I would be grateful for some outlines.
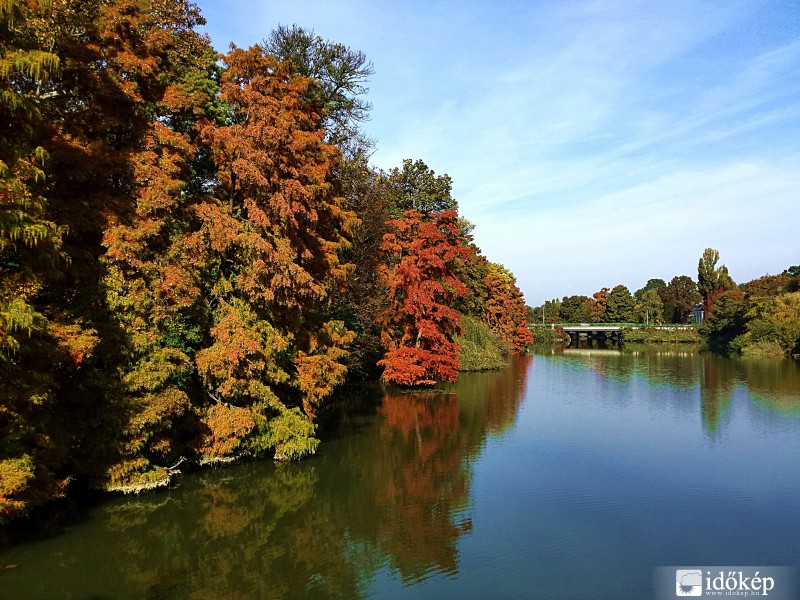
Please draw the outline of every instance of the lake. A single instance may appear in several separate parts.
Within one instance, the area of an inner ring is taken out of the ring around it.
[[[5,599],[338,598],[443,598],[640,599],[652,597],[656,566],[733,565],[800,566],[800,366],[797,361],[749,361],[728,359],[673,347],[634,350],[550,349],[514,360],[505,371],[466,375],[436,393],[414,394],[373,386],[352,388],[336,416],[328,419],[319,455],[296,464],[246,463],[184,475],[172,489],[130,497],[109,497],[38,539],[19,543],[0,551],[0,597]]]

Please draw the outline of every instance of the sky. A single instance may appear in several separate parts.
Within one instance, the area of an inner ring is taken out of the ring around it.
[[[652,277],[668,281],[677,275],[697,276],[697,263],[705,248],[714,247],[738,284],[800,264],[800,1],[796,0],[457,0],[199,0],[208,23],[205,29],[217,51],[226,51],[231,41],[242,48],[263,41],[276,26],[297,24],[327,39],[363,51],[374,66],[367,98],[374,106],[364,131],[378,143],[371,163],[384,170],[401,165],[404,158],[421,159],[438,174],[450,174],[461,214],[475,224],[474,239],[488,259],[512,269],[529,305],[573,294],[590,295],[601,288],[624,284],[634,293]]]

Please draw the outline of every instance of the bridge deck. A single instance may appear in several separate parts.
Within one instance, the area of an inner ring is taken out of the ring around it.
[[[585,333],[594,332],[599,333],[614,332],[618,332],[623,328],[620,326],[603,326],[582,325],[578,326],[563,326],[564,331],[568,333],[580,333],[587,332]]]

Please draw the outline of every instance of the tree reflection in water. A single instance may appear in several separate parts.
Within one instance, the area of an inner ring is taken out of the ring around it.
[[[16,546],[3,558],[18,566],[4,574],[3,585],[10,597],[109,598],[353,598],[365,595],[375,577],[384,572],[408,585],[437,572],[449,577],[459,572],[458,540],[471,532],[470,489],[472,466],[488,436],[503,434],[515,421],[532,357],[525,357],[498,373],[468,374],[436,395],[388,391],[372,417],[356,411],[341,418],[340,433],[324,443],[318,456],[295,464],[252,463],[207,470],[185,477],[171,490],[129,498],[116,498],[102,504],[87,519],[34,544]]]
[[[708,353],[702,353],[693,348],[640,346],[632,345],[619,349],[593,348],[567,349],[559,353],[549,353],[580,368],[589,368],[611,381],[624,384],[637,377],[646,381],[652,386],[669,386],[674,388],[699,390],[701,416],[704,429],[711,438],[717,436],[730,410],[734,390],[739,388],[746,390],[749,401],[768,411],[800,415],[800,362],[792,360],[728,358]]]

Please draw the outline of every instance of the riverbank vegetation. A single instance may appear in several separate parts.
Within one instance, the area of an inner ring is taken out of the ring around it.
[[[535,344],[558,344],[570,341],[570,336],[561,327],[555,326],[532,325],[531,328]]]
[[[703,342],[712,350],[725,353],[734,353],[749,357],[783,357],[800,355],[800,266],[789,267],[779,275],[767,275],[741,285],[734,283],[725,265],[718,265],[720,255],[714,248],[706,248],[698,261],[697,282],[685,275],[676,276],[668,283],[661,279],[649,279],[647,284],[633,294],[622,284],[610,289],[605,287],[590,296],[574,295],[548,301],[538,307],[528,309],[529,321],[544,324],[534,328],[534,336],[548,324],[584,323],[589,324],[605,323],[609,324],[632,323],[640,326],[624,328],[623,340],[629,342]],[[688,326],[675,328],[661,327],[668,324]]]
[[[800,277],[787,272],[777,276],[765,276],[734,289],[722,291],[714,295],[711,313],[701,326],[700,331],[712,348],[730,353],[738,353],[744,356],[757,358],[795,356],[800,355]]]
[[[205,23],[196,6],[183,0],[153,3],[122,0],[64,3],[6,0],[0,11],[0,474],[0,523],[65,493],[71,482],[98,489],[135,492],[167,484],[183,462],[222,463],[243,455],[295,459],[316,451],[316,417],[334,388],[350,377],[380,377],[389,382],[415,386],[455,378],[459,368],[458,335],[487,351],[522,352],[531,340],[521,293],[511,272],[485,258],[471,238],[472,225],[459,215],[448,175],[436,175],[422,160],[409,160],[385,173],[368,164],[372,143],[360,129],[371,108],[363,98],[372,66],[361,53],[297,27],[278,27],[263,44],[218,55],[197,28]]]
[[[629,327],[623,328],[621,334],[623,342],[630,343],[656,343],[671,344],[678,343],[701,344],[703,341],[698,332],[697,327]]]

